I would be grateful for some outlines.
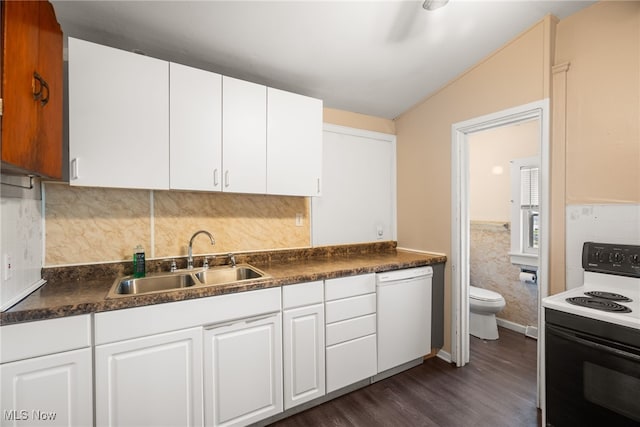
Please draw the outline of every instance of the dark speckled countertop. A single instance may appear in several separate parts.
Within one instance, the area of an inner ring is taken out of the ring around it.
[[[131,263],[116,263],[43,269],[43,276],[48,282],[10,309],[0,314],[1,325],[128,308],[281,286],[298,283],[376,272],[388,271],[447,262],[445,256],[411,252],[397,250],[395,242],[383,242],[373,244],[332,246],[328,247],[237,254],[237,263],[248,263],[269,274],[270,278],[244,281],[237,283],[209,286],[199,286],[172,291],[144,295],[107,298],[108,293],[116,278],[131,274]],[[169,260],[147,261],[147,272],[168,271]],[[184,268],[186,259],[178,259],[178,268]],[[202,258],[195,257],[196,266],[202,265]],[[214,264],[226,262],[222,256]]]

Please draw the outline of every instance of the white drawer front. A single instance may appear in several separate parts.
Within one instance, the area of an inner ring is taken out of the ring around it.
[[[376,333],[376,314],[371,314],[369,315],[343,321],[330,324],[326,328],[326,345],[329,346],[341,343],[350,340]]]
[[[375,292],[375,273],[332,279],[325,280],[325,299],[328,301]]]
[[[322,303],[324,299],[324,287],[322,281],[317,281],[313,282],[310,282],[292,285],[282,286],[283,309],[286,309]]]
[[[376,295],[373,293],[339,300],[326,303],[326,323],[328,324],[375,313],[376,311]]]
[[[0,330],[0,363],[8,362],[87,347],[91,346],[91,314],[74,316],[2,326]]]
[[[375,334],[336,345],[327,348],[326,355],[326,380],[327,393],[340,389],[361,380],[371,377],[377,373],[376,340],[376,335]]]

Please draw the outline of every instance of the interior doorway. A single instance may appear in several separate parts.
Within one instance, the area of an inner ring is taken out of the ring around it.
[[[470,161],[469,138],[475,133],[510,125],[532,121],[537,121],[539,128],[539,146],[537,158],[539,166],[538,185],[540,195],[537,222],[539,237],[537,278],[538,282],[538,335],[544,337],[544,320],[540,300],[548,295],[549,190],[549,100],[543,100],[454,124],[452,128],[452,251],[451,255],[452,275],[452,350],[451,354],[452,360],[459,368],[469,362],[470,355],[469,334],[470,243],[470,183],[469,179]],[[537,340],[537,382],[538,408],[544,403],[540,401],[544,387],[544,376],[543,367],[540,362],[544,349],[543,339]]]

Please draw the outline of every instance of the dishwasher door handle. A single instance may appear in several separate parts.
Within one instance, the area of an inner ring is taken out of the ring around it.
[[[430,267],[417,267],[412,269],[391,271],[389,272],[377,273],[376,276],[377,282],[380,283],[402,281],[420,279],[429,278],[433,277],[433,268],[429,266]]]

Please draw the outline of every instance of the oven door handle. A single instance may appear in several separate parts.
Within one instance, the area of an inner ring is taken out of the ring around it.
[[[638,363],[640,362],[640,356],[632,353],[595,342],[581,338],[571,333],[565,332],[556,327],[547,324],[547,331],[570,341],[575,342],[593,349],[606,352]]]

